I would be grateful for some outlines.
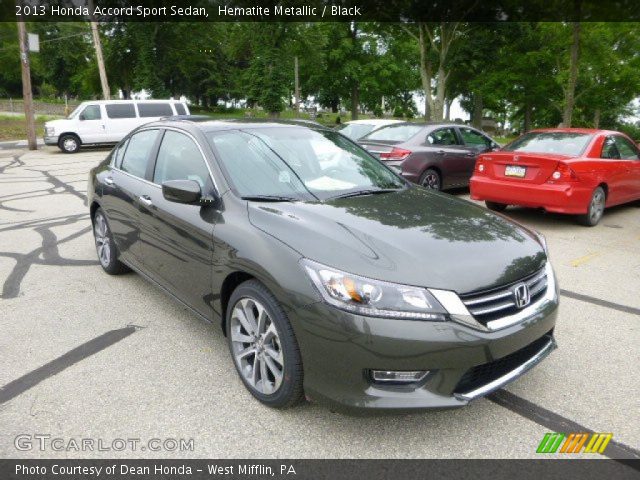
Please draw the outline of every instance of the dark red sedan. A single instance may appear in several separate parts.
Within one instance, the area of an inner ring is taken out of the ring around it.
[[[498,151],[482,154],[478,158],[473,176],[470,181],[471,199],[485,201],[488,208],[499,211],[503,210],[509,205],[542,208],[550,212],[578,215],[583,225],[594,226],[600,221],[605,208],[640,199],[640,149],[630,138],[620,132],[592,129],[564,128],[537,130],[526,133]]]

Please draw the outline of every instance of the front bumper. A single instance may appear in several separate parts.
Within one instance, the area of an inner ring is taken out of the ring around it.
[[[511,181],[504,181],[483,177],[473,176],[470,181],[470,187],[471,199],[488,201],[512,205],[516,205],[533,208],[543,208],[548,211],[552,212],[570,214],[586,214],[593,189],[578,183],[574,184],[528,184]]]
[[[53,146],[57,146],[58,145],[59,137],[58,135],[48,136],[45,135],[44,137],[44,141],[45,145]]]
[[[293,312],[298,327],[296,332],[303,357],[305,391],[309,399],[343,410],[377,410],[408,411],[420,409],[462,407],[474,399],[487,394],[520,376],[545,358],[556,347],[553,335],[557,314],[557,295],[553,301],[544,301],[528,317],[517,323],[496,331],[482,331],[454,321],[436,322],[375,318],[354,315],[322,303],[316,303]],[[371,369],[405,371],[426,370],[430,372],[422,382],[409,386],[388,386],[374,383],[368,374]],[[493,375],[474,382],[468,382],[469,372],[483,371],[494,365]]]

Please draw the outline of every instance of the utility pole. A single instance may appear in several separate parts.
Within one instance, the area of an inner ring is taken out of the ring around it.
[[[295,89],[294,93],[295,97],[295,110],[298,117],[300,113],[300,100],[299,77],[298,58],[296,55],[294,58],[294,69]]]
[[[34,114],[31,80],[29,58],[25,25],[24,21],[17,21],[19,41],[23,91],[23,100],[26,123],[28,146],[29,150],[37,150],[37,145]]]
[[[96,54],[103,95],[104,100],[110,100],[110,91],[104,61],[100,38],[99,34],[98,25],[93,14],[94,8],[92,0],[88,0],[88,7],[90,11],[90,24],[92,32],[93,41]]]

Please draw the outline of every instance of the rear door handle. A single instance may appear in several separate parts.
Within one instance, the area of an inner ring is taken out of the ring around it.
[[[106,184],[111,186],[115,184],[115,183],[112,177],[105,177],[104,181]]]
[[[143,196],[139,196],[138,198],[140,202],[147,206],[152,206],[153,204],[152,200],[151,199],[148,195],[141,195]]]
[[[444,155],[446,152],[443,150],[439,150],[435,153],[439,155]]]
[[[475,153],[471,152],[464,154],[468,157],[475,157]]]

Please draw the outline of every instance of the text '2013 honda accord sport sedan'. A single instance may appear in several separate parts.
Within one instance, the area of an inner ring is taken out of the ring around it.
[[[555,348],[554,331],[558,303],[557,286],[543,237],[477,205],[408,183],[366,151],[341,134],[321,127],[271,122],[194,121],[170,119],[142,126],[129,134],[89,176],[89,203],[99,261],[110,275],[134,269],[206,319],[222,326],[234,364],[244,385],[259,400],[272,407],[289,407],[303,398],[344,408],[405,410],[461,406],[500,387],[532,368]]]

